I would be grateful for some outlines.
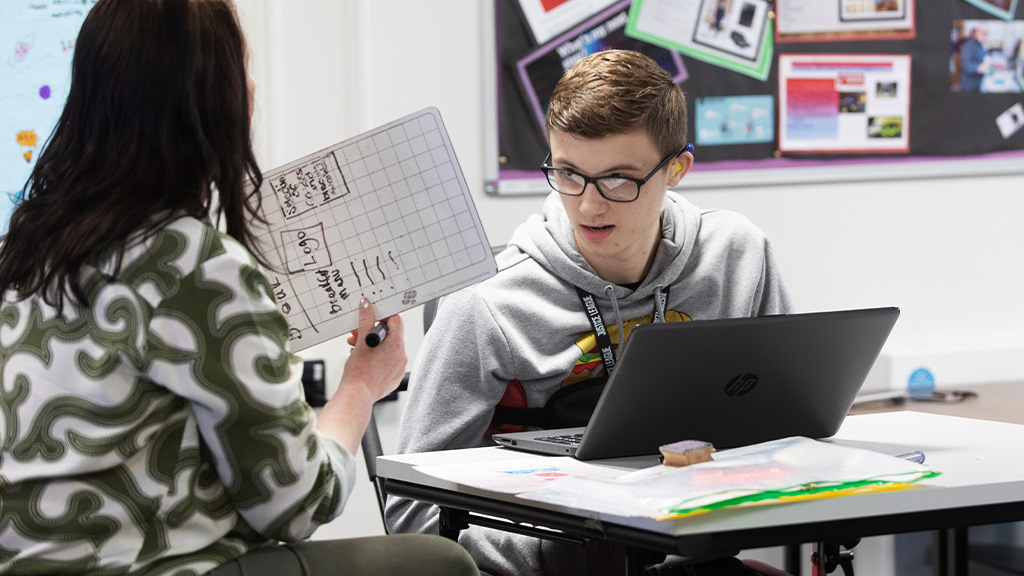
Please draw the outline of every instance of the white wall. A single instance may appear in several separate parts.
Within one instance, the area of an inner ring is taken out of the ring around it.
[[[934,340],[1019,335],[1024,329],[1024,308],[1019,300],[1024,280],[1024,175],[993,177],[951,178],[750,187],[686,193],[697,206],[727,208],[746,214],[771,236],[784,276],[799,308],[804,311],[888,305],[900,306],[903,313],[890,339],[890,344],[913,344]],[[540,208],[539,197],[497,198],[483,194],[485,126],[483,122],[482,1],[467,0],[236,0],[247,32],[258,89],[255,131],[259,158],[265,168],[271,168],[427,106],[439,107],[492,244],[505,243],[515,225]],[[366,523],[376,521],[376,509],[368,490],[356,498],[368,498],[370,506],[352,503],[332,536],[367,533]],[[337,381],[345,355],[343,343],[330,343],[311,350],[305,356],[328,359],[329,382]],[[420,338],[419,310],[406,313],[410,358],[419,350]],[[386,442],[399,416],[397,407],[386,409]]]

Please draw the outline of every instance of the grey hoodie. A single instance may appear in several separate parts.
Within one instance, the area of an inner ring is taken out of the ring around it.
[[[766,235],[746,218],[730,211],[698,209],[676,194],[668,191],[662,209],[662,236],[651,270],[635,291],[601,279],[578,252],[570,223],[557,192],[546,198],[542,214],[532,216],[515,231],[506,250],[498,256],[499,273],[490,279],[442,299],[412,369],[407,407],[399,433],[397,451],[407,453],[493,445],[491,421],[497,404],[540,408],[563,386],[605,373],[595,349],[593,331],[575,286],[594,296],[614,345],[638,323],[651,322],[656,310],[667,322],[787,313],[792,309]],[[572,573],[583,569],[579,555],[550,542],[476,527],[463,531],[460,539],[484,570],[493,574]],[[438,532],[437,507],[390,497],[385,515],[391,532]],[[666,310],[661,312],[656,295],[667,292]]]

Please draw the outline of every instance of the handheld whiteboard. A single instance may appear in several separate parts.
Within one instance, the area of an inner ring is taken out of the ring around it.
[[[259,247],[272,267],[267,273],[278,305],[289,323],[291,348],[295,352],[349,332],[358,327],[358,302],[363,295],[373,302],[378,319],[395,314],[495,275],[497,269],[483,227],[437,108],[427,108],[265,173],[260,192],[263,216],[268,220]]]

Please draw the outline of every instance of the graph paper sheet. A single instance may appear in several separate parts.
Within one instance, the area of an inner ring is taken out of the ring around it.
[[[262,210],[269,223],[261,236],[261,248],[272,266],[268,274],[278,306],[289,322],[291,350],[297,351],[347,333],[357,327],[360,295],[373,301],[378,319],[401,312],[496,274],[496,265],[478,214],[437,109],[430,107],[265,173],[261,190]]]

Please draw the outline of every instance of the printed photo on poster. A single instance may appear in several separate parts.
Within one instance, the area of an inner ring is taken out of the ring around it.
[[[890,20],[906,18],[906,9],[905,0],[842,0],[840,6],[840,21]]]
[[[835,152],[860,153],[909,152],[910,86],[911,57],[907,55],[817,54],[785,54],[779,56],[779,150],[785,153]]]
[[[888,39],[910,39],[916,36],[914,9],[914,0],[775,0],[776,42],[860,41]]]
[[[752,61],[756,60],[767,20],[768,5],[762,0],[703,0],[700,19],[694,33],[693,40],[695,44],[706,46]]]
[[[992,15],[1007,21],[1013,20],[1018,0],[963,0],[968,3]]]
[[[697,146],[703,146],[760,143],[773,142],[775,138],[775,98],[771,95],[739,96],[699,98],[695,103],[694,128]]]
[[[680,55],[676,52],[627,36],[625,32],[630,0],[621,0],[613,6],[581,25],[521,58],[517,63],[519,83],[530,103],[539,126],[544,128],[544,115],[551,95],[562,73],[582,58],[594,53],[609,49],[622,49],[638,51],[650,57],[669,73],[677,84],[685,81],[688,75]]]
[[[976,93],[1020,93],[1024,88],[1024,46],[1021,41],[1024,36],[1024,21],[1005,22],[1000,20],[953,20],[950,34],[951,42],[950,65],[950,90],[955,92]]]
[[[669,49],[676,50],[686,56],[763,81],[767,79],[770,71],[774,49],[772,22],[768,0],[633,0],[625,33],[630,36]]]

